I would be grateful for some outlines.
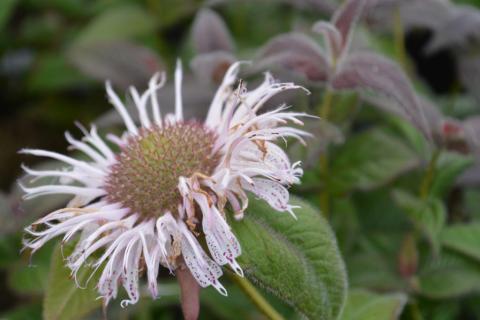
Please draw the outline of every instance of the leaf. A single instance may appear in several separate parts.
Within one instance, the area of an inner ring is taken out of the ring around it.
[[[323,49],[319,46],[311,39],[304,34],[291,32],[277,36],[272,39],[262,48],[258,58],[257,67],[259,69],[267,68],[271,66],[278,66],[302,75],[312,81],[324,81],[328,78],[329,68],[327,58]]]
[[[95,289],[95,285],[101,272],[99,269],[88,284],[85,289],[76,287],[75,280],[71,278],[70,271],[65,265],[63,256],[68,256],[73,249],[72,245],[64,245],[63,255],[62,257],[61,247],[59,244],[52,255],[51,267],[46,292],[43,303],[44,310],[43,315],[44,319],[48,320],[73,319],[80,319],[95,309],[101,306],[102,301],[96,298],[99,296]],[[78,273],[77,278],[79,284],[84,285],[91,274],[92,269],[81,269]]]
[[[242,221],[232,222],[232,226],[242,246],[242,254],[239,260],[247,277],[260,286],[264,287],[285,302],[291,305],[300,313],[310,319],[333,319],[337,318],[342,309],[345,299],[347,287],[346,270],[338,250],[335,238],[327,222],[321,217],[320,213],[305,202],[293,196],[290,203],[302,207],[294,210],[299,220],[294,220],[290,215],[274,211],[265,202],[251,199],[247,213]]]
[[[452,250],[457,252],[468,256],[480,262],[480,223],[474,223],[470,224],[461,224],[449,226],[444,229],[441,234],[441,241],[444,246]]]
[[[365,0],[346,0],[342,6],[336,11],[332,18],[332,23],[336,28],[342,36],[342,40],[341,51],[348,50],[348,47],[353,29],[358,20],[362,14],[365,6],[366,2]]]
[[[398,206],[403,209],[415,226],[424,233],[436,252],[438,253],[439,249],[439,239],[440,233],[445,224],[446,218],[446,210],[442,202],[436,198],[431,198],[424,200],[418,198],[405,191],[397,189],[393,193],[393,197]]]
[[[445,196],[446,192],[454,185],[458,176],[464,172],[467,168],[471,166],[473,162],[473,158],[456,153],[450,152],[443,152],[440,156],[436,168],[430,191],[433,196],[440,197]]]
[[[311,11],[323,14],[324,15],[330,15],[336,10],[337,4],[335,0],[284,0],[298,9]]]
[[[393,320],[398,319],[407,301],[407,297],[404,293],[381,294],[377,294],[361,289],[354,289],[349,292],[345,308],[340,320]]]
[[[108,10],[96,17],[82,30],[71,46],[83,46],[89,44],[110,41],[115,41],[128,39],[151,32],[155,29],[156,23],[153,17],[140,7],[135,5],[121,5]]]
[[[81,47],[74,47],[69,51],[68,56],[72,63],[85,74],[96,79],[101,81],[110,80],[115,84],[125,89],[132,85],[138,87],[146,87],[151,76],[155,73],[164,69],[163,64],[160,58],[155,52],[148,48],[129,41],[113,41],[115,42],[96,43],[85,45]]]
[[[9,286],[18,293],[26,295],[33,294],[39,294],[43,293],[47,285],[51,256],[53,251],[53,245],[49,243],[40,251],[29,258],[30,261],[24,259],[21,261],[16,261],[10,269],[8,281]]]
[[[234,45],[229,31],[223,19],[215,12],[209,9],[201,9],[198,13],[193,23],[192,32],[194,47],[197,53],[202,54],[218,51],[231,52],[234,50]]]
[[[319,33],[323,35],[326,48],[328,53],[329,61],[332,64],[340,59],[341,55],[345,53],[343,45],[343,39],[342,35],[338,29],[334,25],[329,22],[323,21],[317,21],[312,28],[313,31]]]
[[[230,53],[221,51],[217,51],[215,52],[207,53],[198,55],[193,58],[190,64],[192,70],[196,77],[203,82],[211,83],[215,83],[219,84],[223,79],[223,77],[228,69],[228,67],[236,61],[235,56]]]
[[[349,55],[340,65],[336,73],[331,82],[332,88],[336,90],[357,90],[362,92],[366,91],[385,96],[396,102],[406,116],[408,120],[421,130],[426,137],[430,139],[430,134],[426,117],[422,109],[410,82],[400,67],[392,61],[382,56],[368,52],[357,52]]]
[[[463,125],[465,137],[470,149],[476,153],[478,156],[479,152],[480,142],[480,116],[478,115],[473,115],[464,120]]]
[[[440,257],[430,261],[423,267],[418,279],[419,287],[419,293],[429,298],[436,299],[443,299],[457,297],[475,291],[479,291],[480,287],[480,268],[479,264],[466,258],[445,250]]]
[[[360,134],[351,138],[339,150],[332,162],[331,173],[332,180],[328,182],[331,192],[342,193],[356,189],[365,190],[369,190],[385,184],[389,182],[399,175],[413,168],[418,164],[418,160],[415,154],[400,140],[380,130],[374,129]]]
[[[438,27],[433,34],[432,38],[429,42],[425,52],[430,53],[446,48],[444,47],[465,47],[469,45],[469,41],[479,36],[480,22],[480,14],[476,8],[469,6],[456,6],[448,11],[450,16],[443,21],[440,27]]]
[[[396,130],[400,132],[403,137],[408,143],[409,146],[413,148],[415,152],[419,157],[424,159],[428,158],[428,150],[429,152],[428,146],[424,137],[420,132],[407,121],[400,117],[393,115],[394,116],[388,117],[388,121]]]

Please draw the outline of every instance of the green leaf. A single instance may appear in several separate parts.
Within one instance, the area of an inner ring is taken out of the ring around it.
[[[389,116],[387,118],[388,122],[392,124],[404,137],[409,145],[413,148],[418,155],[425,158],[427,157],[427,152],[429,149],[427,141],[422,133],[409,122],[397,116]]]
[[[269,207],[265,202],[252,199],[244,220],[237,222],[232,222],[232,226],[242,246],[242,254],[239,260],[244,269],[246,276],[255,283],[265,288],[285,302],[291,305],[300,313],[310,319],[333,319],[337,318],[342,309],[345,299],[347,287],[346,270],[338,249],[335,237],[326,221],[322,218],[321,214],[307,203],[293,196],[291,200],[292,205],[299,205],[302,209],[294,209],[299,220],[295,220],[289,214],[277,212]]]
[[[346,305],[342,315],[341,320],[391,320],[398,319],[407,301],[407,296],[401,293],[387,294],[377,294],[361,289],[354,289],[349,292]]]
[[[82,31],[74,42],[73,46],[80,46],[99,42],[108,41],[122,40],[131,38],[146,34],[153,31],[156,27],[156,23],[153,17],[141,7],[134,5],[121,5],[108,10],[98,16]]]
[[[432,195],[439,197],[444,196],[448,190],[452,187],[457,177],[473,164],[473,158],[463,155],[457,153],[449,152],[445,152],[440,155],[436,168],[430,191]]]
[[[18,293],[27,295],[30,294],[39,294],[43,293],[47,285],[51,257],[54,247],[52,244],[48,243],[38,252],[30,257],[26,255],[24,261],[16,261],[10,269],[8,281],[10,287]]]
[[[332,192],[343,192],[350,191],[354,189],[369,190],[385,184],[391,181],[398,176],[414,167],[418,164],[418,159],[414,152],[410,149],[399,139],[380,130],[374,129],[358,135],[348,140],[346,144],[341,147],[336,156],[332,161],[331,175],[332,179],[329,182],[329,189]]]
[[[444,251],[441,256],[426,263],[419,274],[419,293],[427,297],[434,299],[440,299],[451,298],[466,294],[475,291],[479,291],[480,287],[480,265],[473,261],[457,254],[448,251]]]
[[[480,223],[473,223],[475,224],[456,225],[450,226],[444,229],[441,235],[441,241],[444,246],[452,250],[468,256],[480,262]]]
[[[435,251],[439,252],[439,236],[441,231],[445,224],[446,216],[446,210],[442,202],[436,198],[431,198],[422,200],[405,191],[396,189],[393,193],[393,197],[398,206],[403,209],[416,227],[424,233],[432,245]]]
[[[63,256],[67,256],[73,251],[73,246],[64,245],[63,254],[62,257],[61,247],[59,244],[54,252],[52,257],[51,266],[46,293],[43,303],[44,309],[43,316],[45,320],[76,319],[82,318],[88,313],[101,306],[102,301],[96,298],[100,295],[95,291],[95,284],[97,283],[101,270],[97,271],[88,284],[85,289],[77,287],[75,282],[70,275],[70,270],[65,266],[65,262]],[[79,284],[84,285],[91,274],[92,270],[88,268],[83,268],[78,273],[77,278]]]

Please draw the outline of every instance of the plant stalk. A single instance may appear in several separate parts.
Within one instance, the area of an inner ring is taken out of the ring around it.
[[[399,62],[402,67],[407,74],[410,74],[410,66],[408,62],[407,53],[406,55],[405,36],[403,23],[402,21],[399,7],[397,7],[394,13],[393,25],[394,39],[394,43],[396,55]]]
[[[327,121],[329,117],[331,112],[331,108],[334,94],[330,89],[326,89],[325,94],[323,98],[323,102],[319,111],[319,115],[323,120]],[[323,188],[320,193],[319,202],[320,200],[320,206],[321,212],[327,220],[330,214],[330,196],[328,188]],[[328,150],[324,150],[323,154],[320,154],[319,163],[321,175],[324,181],[328,181],[329,173],[329,165]]]
[[[285,320],[269,303],[253,285],[252,283],[245,278],[229,272],[231,278],[242,290],[262,313],[270,320]]]

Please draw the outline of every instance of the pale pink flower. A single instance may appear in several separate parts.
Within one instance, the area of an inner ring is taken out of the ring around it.
[[[292,137],[303,141],[305,132],[287,125],[289,121],[301,125],[298,118],[306,114],[285,111],[285,106],[261,114],[257,113],[267,100],[281,91],[301,88],[291,83],[276,83],[269,73],[262,84],[252,91],[247,91],[242,82],[235,88],[240,63],[233,64],[229,69],[212,102],[205,121],[184,120],[181,91],[182,75],[181,64],[178,62],[175,74],[175,113],[162,116],[156,93],[165,83],[165,76],[157,74],[151,79],[148,89],[141,95],[132,87],[130,93],[139,115],[140,127],[135,124],[123,103],[107,82],[106,88],[109,99],[124,121],[127,130],[120,136],[109,134],[102,140],[94,126],[89,131],[82,129],[84,137],[79,141],[66,132],[66,137],[72,148],[84,153],[88,160],[81,160],[50,151],[26,148],[23,153],[55,159],[66,164],[68,169],[48,171],[36,171],[26,167],[24,171],[37,178],[57,178],[57,183],[31,187],[23,187],[26,199],[49,194],[68,194],[74,197],[66,207],[49,214],[25,229],[29,236],[24,245],[34,252],[55,236],[63,235],[63,242],[69,241],[79,234],[75,249],[66,262],[76,280],[77,271],[84,265],[92,266],[94,272],[104,265],[98,284],[98,291],[106,304],[117,295],[118,284],[122,284],[130,298],[122,301],[121,306],[137,303],[139,296],[139,270],[142,262],[152,297],[157,297],[157,277],[160,264],[173,272],[178,266],[182,258],[201,287],[214,286],[223,296],[228,294],[219,281],[223,265],[229,265],[238,275],[243,276],[243,272],[236,259],[241,253],[241,247],[225,218],[226,205],[239,220],[248,206],[247,190],[265,201],[274,209],[294,215],[289,200],[288,186],[298,182],[302,172],[299,162],[291,164],[285,152],[273,142],[278,139]],[[198,237],[204,235],[209,254],[200,245]]]

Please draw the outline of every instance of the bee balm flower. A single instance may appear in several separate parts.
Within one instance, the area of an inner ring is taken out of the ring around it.
[[[48,214],[26,229],[30,239],[25,241],[25,246],[34,252],[55,236],[63,235],[64,243],[80,233],[74,252],[66,259],[74,277],[80,268],[87,264],[93,266],[93,272],[104,265],[98,284],[98,290],[106,304],[117,295],[118,284],[122,284],[130,299],[122,301],[121,306],[136,303],[139,298],[138,282],[140,265],[146,272],[149,288],[153,297],[157,296],[157,277],[160,264],[173,272],[183,260],[200,286],[213,286],[223,295],[228,294],[218,280],[222,273],[221,265],[229,265],[238,275],[243,276],[243,272],[236,259],[241,253],[240,245],[225,219],[225,206],[229,206],[239,220],[248,205],[246,190],[265,200],[275,209],[293,214],[286,186],[298,182],[302,172],[298,162],[292,165],[283,150],[272,142],[280,138],[292,137],[302,140],[306,132],[284,125],[289,121],[302,124],[297,118],[305,114],[285,112],[285,106],[257,115],[259,110],[269,98],[284,90],[301,88],[291,83],[276,83],[268,73],[263,83],[253,91],[246,91],[242,83],[234,90],[239,62],[229,68],[214,98],[205,121],[184,120],[181,92],[182,72],[179,63],[175,73],[175,113],[162,117],[156,91],[163,86],[166,77],[157,74],[151,79],[148,90],[141,95],[132,87],[131,94],[140,119],[140,126],[135,125],[124,105],[108,83],[106,87],[109,99],[123,119],[127,130],[121,136],[107,135],[110,145],[101,138],[93,125],[89,132],[83,129],[84,138],[79,141],[66,132],[66,137],[72,148],[82,152],[89,159],[81,160],[53,152],[26,148],[23,153],[56,159],[68,165],[68,169],[55,171],[36,171],[25,167],[25,171],[36,178],[57,177],[59,183],[24,188],[26,199],[49,194],[68,194],[74,196],[67,207]],[[205,251],[198,241],[204,237],[210,256]]]

